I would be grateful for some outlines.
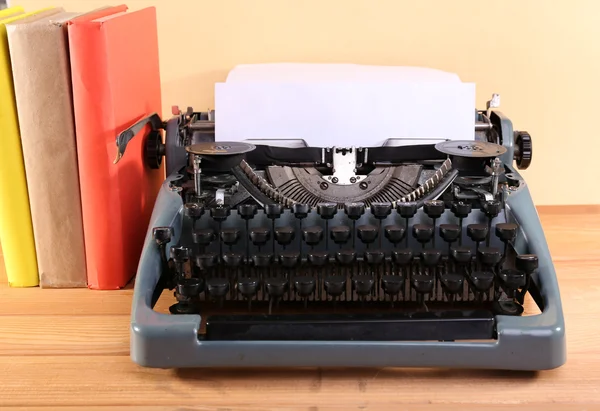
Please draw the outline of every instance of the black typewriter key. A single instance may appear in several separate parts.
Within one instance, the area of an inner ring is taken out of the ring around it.
[[[493,247],[481,247],[478,251],[478,257],[481,263],[485,266],[490,268],[490,269],[497,265],[501,261],[502,255],[500,249]]]
[[[325,277],[323,282],[326,294],[331,297],[335,308],[337,298],[338,298],[345,292],[346,288],[346,276],[340,275],[331,275]]]
[[[438,265],[441,259],[442,253],[440,250],[434,249],[426,249],[421,252],[420,258],[424,265],[430,269]]]
[[[350,250],[341,250],[337,252],[336,251],[335,258],[336,260],[339,264],[348,265],[352,264],[356,259],[356,254],[354,251]]]
[[[526,286],[527,282],[527,278],[524,272],[514,269],[505,269],[500,272],[499,276],[500,282],[501,282],[506,293],[510,298],[515,297],[516,292],[521,288]]]
[[[279,256],[279,261],[282,266],[289,269],[292,268],[296,267],[296,266],[300,261],[300,254],[292,251],[293,252],[282,252]]]
[[[425,248],[425,244],[431,240],[433,236],[434,232],[434,228],[432,225],[424,224],[414,224],[413,227],[413,236],[416,240],[422,244],[422,248]]]
[[[448,243],[448,247],[449,253],[452,243],[458,240],[461,235],[461,229],[459,225],[453,224],[440,224],[439,229],[440,237],[446,242]]]
[[[197,229],[193,231],[192,236],[193,242],[200,246],[200,253],[204,252],[205,247],[209,246],[215,238],[215,233],[213,229],[207,228],[205,229]]]
[[[368,295],[372,293],[374,287],[375,281],[374,277],[370,275],[356,275],[352,277],[352,286],[355,291],[359,297],[362,302]]]
[[[254,266],[258,267],[263,268],[269,267],[273,262],[273,255],[268,253],[257,253],[259,254],[254,254],[252,257],[252,261],[254,265]]]
[[[170,307],[169,309],[172,314],[190,314],[197,313],[198,311],[199,294],[202,292],[204,285],[203,279],[199,278],[184,278],[179,281],[176,286],[175,296],[178,302]]]
[[[318,203],[317,206],[317,212],[321,218],[325,220],[325,233],[326,249],[329,249],[329,238],[327,234],[329,231],[329,220],[334,218],[337,213],[338,209],[338,205],[335,203]]]
[[[166,251],[166,246],[171,240],[174,232],[172,227],[154,227],[152,233],[154,239],[158,246],[160,254],[161,259],[162,271],[165,274],[169,272],[169,266]],[[168,284],[168,288],[172,290],[172,284]]]
[[[258,247],[259,253],[262,247],[269,241],[270,237],[270,232],[269,228],[265,227],[255,227],[250,230],[250,239],[254,245]]]
[[[400,249],[392,251],[392,259],[394,263],[403,266],[410,264],[412,262],[413,254],[412,250],[410,249]]]
[[[389,225],[384,227],[384,234],[387,239],[391,243],[396,247],[400,243],[404,237],[405,231],[404,227],[396,225]]]
[[[294,228],[287,226],[282,227],[277,227],[275,230],[275,238],[280,245],[284,248],[288,245],[294,240],[295,236],[295,232]]]
[[[440,275],[440,281],[443,290],[447,295],[451,302],[454,298],[455,294],[459,293],[463,290],[464,278],[463,274],[455,273],[444,273]]]
[[[515,265],[517,270],[523,271],[526,276],[526,284],[523,290],[522,300],[523,299],[530,285],[531,281],[531,277],[534,272],[538,269],[539,263],[538,256],[534,254],[521,254],[516,257]]]
[[[381,287],[384,293],[390,297],[391,303],[391,307],[394,308],[394,301],[397,296],[402,293],[404,286],[405,278],[401,275],[385,275],[381,277]]]
[[[246,260],[249,261],[250,259],[250,244],[248,240],[249,236],[249,220],[254,218],[258,211],[258,207],[254,204],[242,204],[237,207],[238,214],[245,221],[246,255]]]
[[[350,203],[344,203],[344,210],[347,216],[352,222],[353,225],[352,230],[352,247],[355,247],[356,229],[356,221],[363,215],[365,211],[365,207],[364,203],[360,202],[354,202]]]
[[[323,237],[323,229],[318,226],[313,226],[305,229],[302,232],[303,239],[306,243],[306,244],[312,248],[317,245],[322,241]]]
[[[264,211],[266,215],[271,221],[271,230],[274,234],[275,230],[275,220],[281,217],[283,213],[284,209],[281,204],[274,203],[272,204],[264,204]],[[272,243],[272,250],[275,254],[275,236],[273,236],[271,241]]]
[[[240,266],[243,261],[243,257],[242,255],[238,253],[229,252],[223,254],[223,262],[228,266],[233,268],[238,267]]]
[[[405,219],[405,232],[408,233],[409,224],[409,220],[415,215],[418,209],[418,204],[415,202],[401,202],[397,204],[397,211],[401,217]],[[409,237],[407,234],[405,238],[406,246],[408,248]]]
[[[229,290],[230,286],[228,280],[224,278],[211,278],[206,281],[206,290],[210,298],[218,302],[219,307],[222,307],[224,299]]]
[[[269,309],[268,313],[271,314],[273,302],[277,305],[279,301],[283,296],[288,288],[288,283],[287,279],[278,277],[268,278],[264,280],[265,284],[266,291],[269,297]]]
[[[231,247],[237,243],[239,241],[240,237],[240,232],[238,229],[232,228],[225,228],[227,229],[222,229],[220,232],[221,241],[227,245],[228,246],[229,246],[231,252]]]
[[[488,218],[488,232],[486,238],[486,245],[489,246],[490,240],[492,220],[497,217],[500,212],[502,207],[500,202],[495,200],[487,201],[482,204],[482,210]]]
[[[432,224],[435,228],[437,219],[444,213],[445,209],[445,202],[438,200],[429,200],[424,202],[424,211],[428,216],[428,217],[432,219]],[[432,244],[435,248],[435,230],[432,237]]]
[[[172,259],[175,264],[177,271],[178,276],[184,276],[184,265],[189,259],[191,254],[191,250],[187,247],[183,246],[172,246],[170,250],[170,254]]]
[[[314,292],[316,288],[316,278],[309,276],[300,276],[294,278],[293,282],[294,288],[297,294],[303,299],[304,303],[304,308],[306,308],[308,299]]]
[[[490,271],[474,271],[470,276],[470,282],[480,301],[482,298],[482,294],[489,290],[492,286],[494,281],[494,273]]]
[[[327,252],[321,251],[311,251],[310,253],[309,251],[307,258],[310,264],[314,266],[322,266],[328,263],[329,255]]]
[[[212,253],[205,253],[201,254],[198,254],[195,259],[197,265],[200,270],[208,270],[213,267],[217,265],[218,260],[218,256],[216,254]]]
[[[186,203],[184,207],[185,209],[185,215],[191,219],[192,221],[192,229],[195,229],[196,224],[197,220],[201,218],[205,211],[204,207],[202,205],[195,203]]]
[[[248,302],[248,310],[251,311],[251,302],[253,298],[257,295],[260,285],[260,279],[253,277],[245,277],[238,280],[237,284],[237,288],[240,293]]]
[[[487,238],[488,232],[488,227],[483,224],[469,224],[467,227],[467,234],[471,240],[476,243],[476,252],[479,248],[479,244]]]
[[[467,218],[470,213],[472,209],[471,204],[465,202],[459,201],[457,202],[453,202],[451,208],[452,213],[459,219],[459,226],[461,230],[461,234],[459,237],[459,245],[462,245],[462,232],[463,222],[464,218]]]
[[[378,220],[379,242],[379,248],[383,247],[382,246],[382,233],[381,235],[382,221],[385,219],[391,214],[392,208],[392,204],[388,203],[376,202],[377,203],[372,203],[370,207],[372,215]]]
[[[367,250],[364,254],[364,258],[367,263],[371,265],[377,265],[381,264],[384,260],[385,259],[385,255],[383,251],[379,250]]]
[[[378,228],[372,225],[361,225],[357,227],[358,238],[364,243],[367,247],[377,239],[378,233]]]
[[[472,256],[472,252],[470,248],[465,246],[452,246],[451,249],[451,255],[453,260],[458,264],[465,265],[470,263]]]
[[[216,207],[212,207],[210,210],[210,214],[213,219],[214,220],[220,223],[224,221],[230,216],[231,212],[230,208],[228,207],[222,206],[218,206]]]
[[[499,223],[501,224],[496,224],[495,229],[495,233],[498,238],[504,243],[504,256],[506,257],[507,252],[508,248],[508,243],[513,241],[516,237],[518,226],[513,223]]]
[[[417,293],[417,299],[419,303],[423,303],[424,295],[431,293],[433,289],[435,281],[435,276],[426,274],[416,274],[411,276],[411,286]]]
[[[343,244],[347,243],[350,237],[350,228],[347,226],[341,225],[332,227],[330,232],[330,236],[334,243],[340,246],[340,249]]]

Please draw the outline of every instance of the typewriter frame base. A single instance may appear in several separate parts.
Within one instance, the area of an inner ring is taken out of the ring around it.
[[[156,202],[149,226],[136,278],[131,319],[131,357],[134,362],[145,367],[166,368],[211,367],[315,366],[366,367],[437,367],[524,370],[541,370],[559,367],[566,361],[565,327],[557,280],[545,237],[533,202],[525,182],[507,198],[507,208],[526,234],[529,251],[539,256],[538,284],[543,303],[542,314],[522,317],[496,316],[497,340],[489,342],[397,341],[203,341],[198,336],[201,319],[199,315],[172,315],[157,313],[152,306],[152,296],[161,274],[161,264],[159,251],[152,238],[152,226],[172,226],[176,228],[170,245],[178,242],[180,234],[177,228],[182,226],[183,204],[178,192],[170,190],[170,182],[177,176],[171,175],[164,183]]]

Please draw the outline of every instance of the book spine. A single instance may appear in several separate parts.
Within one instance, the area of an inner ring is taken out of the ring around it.
[[[66,32],[63,24],[49,22],[45,24],[24,24],[8,25],[7,29],[13,73],[17,109],[20,121],[20,131],[30,202],[38,266],[40,285],[47,288],[85,287],[87,282],[76,147],[72,110],[71,81]]]
[[[109,174],[103,154],[106,150],[102,131],[110,114],[110,91],[103,80],[106,75],[106,44],[101,24],[90,22],[72,23],[68,29],[73,95],[73,102],[77,145],[85,245],[88,287],[96,289],[108,273],[103,273],[101,268],[105,265],[105,259],[111,258],[105,254],[105,240],[113,228],[96,220],[103,217],[108,206],[102,197],[96,195],[97,188],[109,183],[108,178]],[[117,229],[115,236],[120,235]]]

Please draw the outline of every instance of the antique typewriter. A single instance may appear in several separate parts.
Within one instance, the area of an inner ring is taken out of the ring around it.
[[[172,118],[163,123],[157,115],[145,118],[116,138],[121,156],[129,140],[148,122],[154,127],[146,142],[145,162],[156,168],[165,160],[167,177],[155,205],[136,277],[131,318],[131,354],[133,361],[146,367],[271,366],[367,366],[438,367],[537,370],[556,368],[565,362],[565,332],[558,284],[548,247],[526,183],[517,170],[528,168],[532,158],[532,139],[526,131],[513,131],[512,122],[496,109],[495,97],[484,110],[477,110],[474,134],[463,141],[439,141],[432,144],[404,145],[393,139],[378,147],[310,147],[296,140],[227,142],[215,140],[215,112],[175,111]],[[170,308],[163,313],[154,309],[158,301],[166,298]],[[164,144],[159,135],[165,129]]]

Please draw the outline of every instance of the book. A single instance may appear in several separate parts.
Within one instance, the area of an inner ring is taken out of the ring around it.
[[[10,57],[7,38],[6,25],[21,18],[28,18],[33,16],[42,17],[58,13],[63,10],[58,8],[50,8],[28,13],[19,7],[5,9],[0,11],[0,137],[0,238],[2,242],[7,279],[10,287],[30,287],[39,285],[39,280],[36,253],[22,151],[14,92]]]
[[[116,139],[118,134],[145,116],[161,112],[161,99],[156,12],[153,7],[130,12],[124,5],[73,19],[68,25],[76,133],[88,280],[88,287],[92,289],[116,289],[124,287],[135,275],[155,200],[164,179],[164,165],[159,169],[151,169],[144,161],[144,141],[150,130],[148,125],[128,144],[127,153],[117,164],[113,164],[117,152]]]
[[[36,251],[40,286],[44,288],[66,288],[87,286],[83,229],[71,87],[71,74],[68,49],[67,22],[79,14],[62,12],[41,19],[36,16],[19,19],[6,25],[23,155]]]

